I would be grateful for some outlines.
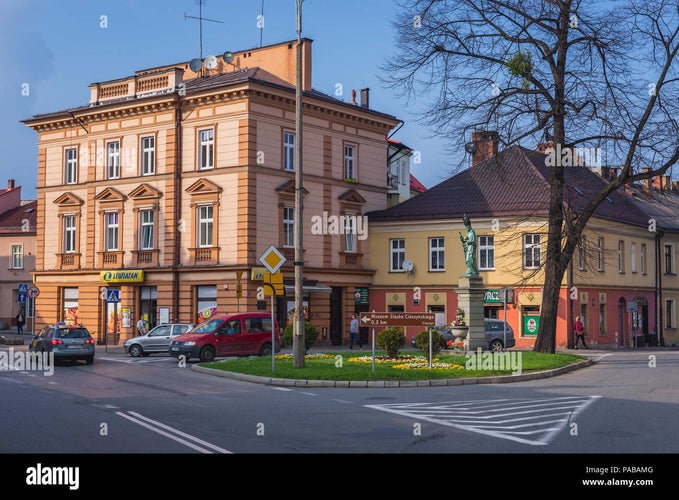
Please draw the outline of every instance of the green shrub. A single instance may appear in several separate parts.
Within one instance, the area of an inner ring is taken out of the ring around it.
[[[304,336],[305,350],[308,351],[311,346],[315,343],[318,337],[319,333],[318,329],[314,325],[309,322],[305,322],[305,329]],[[285,346],[290,347],[293,345],[293,323],[291,320],[286,326],[283,331],[282,335],[282,339]]]
[[[388,328],[378,333],[375,340],[377,347],[385,351],[389,358],[396,358],[399,354],[399,350],[405,346],[405,336],[404,329],[400,327],[395,327],[391,328]]]
[[[429,330],[424,330],[416,335],[415,344],[416,347],[424,352],[428,358],[430,350],[429,347]],[[432,347],[431,352],[433,356],[437,355],[441,350],[444,344],[443,336],[436,330],[432,330],[431,337],[432,335]]]

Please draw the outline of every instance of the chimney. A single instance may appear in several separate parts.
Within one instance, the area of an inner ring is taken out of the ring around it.
[[[643,187],[646,191],[650,191],[652,182],[651,178],[642,179]],[[641,170],[642,173],[646,173],[650,172],[651,169],[648,167],[643,167]]]
[[[496,131],[476,131],[472,133],[473,154],[472,152],[472,166],[473,166],[496,155],[498,151],[499,135]]]
[[[361,106],[367,108],[369,108],[369,99],[370,89],[368,88],[364,88],[360,90],[360,96]]]
[[[356,90],[354,89],[352,89],[351,98],[351,103],[355,105],[356,103],[357,105],[356,98]]]
[[[10,190],[15,188],[15,180],[13,179],[8,179],[7,189]]]

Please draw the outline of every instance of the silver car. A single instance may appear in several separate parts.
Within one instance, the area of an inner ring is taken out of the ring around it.
[[[162,324],[155,327],[146,334],[128,339],[124,344],[125,351],[134,357],[147,356],[153,353],[161,352],[167,354],[172,339],[192,329],[196,325],[185,323],[173,323],[169,324]]]

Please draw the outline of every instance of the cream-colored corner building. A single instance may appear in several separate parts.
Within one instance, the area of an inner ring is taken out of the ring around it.
[[[295,148],[299,147],[295,129],[296,41],[231,53],[230,57],[208,58],[196,67],[189,62],[137,71],[134,75],[91,85],[88,105],[41,115],[23,121],[38,134],[38,223],[35,283],[41,289],[36,311],[38,325],[59,321],[78,322],[87,326],[101,342],[119,342],[133,334],[133,326],[141,316],[151,325],[169,321],[195,322],[211,314],[257,309],[264,268],[259,259],[272,244],[287,258],[281,269],[287,294],[276,298],[276,314],[283,324],[294,301]],[[340,344],[348,335],[348,323],[357,301],[355,293],[370,285],[375,265],[368,257],[363,214],[387,207],[387,137],[400,121],[368,107],[368,89],[361,90],[362,103],[345,102],[314,90],[311,84],[312,40],[303,40],[304,300],[308,319],[322,331],[318,342]]]

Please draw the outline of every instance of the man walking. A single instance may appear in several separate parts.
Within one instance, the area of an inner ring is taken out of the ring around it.
[[[353,349],[354,341],[358,344],[360,349],[364,348],[360,340],[359,331],[359,322],[357,318],[356,314],[352,314],[352,318],[350,324],[350,334],[349,349]]]
[[[23,334],[23,327],[25,323],[25,318],[22,311],[19,311],[15,318],[16,319],[17,329],[17,334],[19,335]]]

